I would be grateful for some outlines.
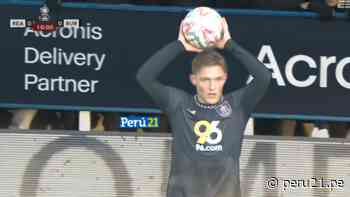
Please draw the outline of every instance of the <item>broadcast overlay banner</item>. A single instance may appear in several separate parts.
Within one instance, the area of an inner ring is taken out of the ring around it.
[[[145,112],[159,109],[137,83],[135,77],[138,68],[154,53],[163,46],[177,38],[178,26],[186,11],[180,9],[176,11],[159,10],[115,9],[64,8],[60,16],[54,16],[42,11],[40,6],[0,5],[1,44],[0,50],[2,69],[0,83],[1,91],[0,102],[2,106],[13,107],[44,108],[63,108],[75,110],[136,111]],[[350,112],[346,107],[350,99],[350,55],[349,50],[350,36],[350,24],[343,20],[339,20],[323,23],[313,18],[296,16],[242,14],[233,11],[221,13],[227,18],[233,39],[247,49],[271,70],[273,77],[268,93],[253,113],[258,116],[271,116],[276,115],[339,118],[350,118]],[[195,93],[188,79],[191,61],[194,54],[182,54],[164,70],[159,79],[167,84]],[[225,91],[228,92],[241,87],[251,80],[238,61],[225,54],[229,65],[229,77]],[[55,31],[38,31],[28,26],[26,22],[39,17],[46,17],[45,13],[58,21],[67,21]]]

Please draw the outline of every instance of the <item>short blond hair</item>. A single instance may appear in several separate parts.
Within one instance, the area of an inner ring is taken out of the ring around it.
[[[195,74],[204,67],[217,66],[221,66],[225,73],[227,73],[227,65],[224,57],[217,51],[215,49],[209,48],[210,49],[206,49],[196,55],[192,61],[192,74]]]

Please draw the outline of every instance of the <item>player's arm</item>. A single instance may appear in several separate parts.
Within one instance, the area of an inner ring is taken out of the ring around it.
[[[182,44],[178,41],[173,41],[165,46],[159,50],[144,63],[138,71],[136,77],[138,82],[143,88],[152,98],[163,110],[168,110],[169,106],[172,103],[171,98],[172,100],[171,94],[176,92],[175,88],[170,87],[163,84],[157,79],[160,74],[171,61],[184,50]]]
[[[236,99],[239,99],[239,103],[249,114],[253,110],[255,106],[263,96],[267,90],[272,76],[271,72],[255,57],[249,52],[242,48],[239,44],[232,40],[228,28],[228,26],[225,19],[223,19],[224,34],[224,38],[221,43],[217,43],[219,48],[223,48],[229,52],[235,59],[239,61],[241,65],[245,67],[249,74],[253,76],[254,78],[248,85],[233,93],[233,94],[237,95]]]
[[[225,46],[225,50],[227,50],[247,69],[248,73],[255,78],[246,86],[239,90],[240,92],[239,97],[240,103],[245,110],[250,113],[259,101],[265,94],[268,88],[269,84],[271,80],[271,72],[255,57],[250,53],[241,47],[233,40],[229,40]]]
[[[172,42],[166,45],[166,46],[159,50],[144,63],[138,71],[136,78],[139,83],[160,107],[164,110],[169,110],[169,107],[174,106],[178,103],[178,99],[183,98],[184,91],[162,84],[158,79],[158,77],[162,71],[166,68],[166,66],[180,54],[186,51],[195,51],[199,49],[192,48],[186,43],[184,38],[180,27],[179,35],[178,40]]]

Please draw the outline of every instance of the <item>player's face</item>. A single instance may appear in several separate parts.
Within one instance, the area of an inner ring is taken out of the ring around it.
[[[192,84],[196,87],[197,93],[199,97],[200,102],[204,103],[205,104],[214,104],[218,103],[220,99],[223,94],[223,88],[227,78],[227,74],[223,69],[221,66],[217,65],[217,66],[204,67],[199,70],[196,74],[192,74],[190,77]]]

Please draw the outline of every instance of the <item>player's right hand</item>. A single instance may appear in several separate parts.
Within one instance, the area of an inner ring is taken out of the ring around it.
[[[183,21],[181,21],[181,22],[178,35],[178,39],[183,45],[186,51],[191,52],[201,52],[202,50],[203,49],[199,49],[193,46],[187,42],[183,34],[182,28],[183,24]]]

